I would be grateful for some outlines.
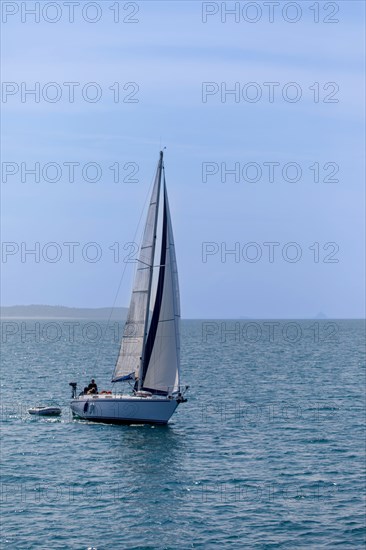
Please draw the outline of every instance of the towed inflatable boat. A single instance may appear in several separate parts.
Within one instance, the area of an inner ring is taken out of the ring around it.
[[[38,406],[32,408],[28,410],[29,414],[33,415],[46,416],[57,416],[61,415],[61,408],[54,406]]]

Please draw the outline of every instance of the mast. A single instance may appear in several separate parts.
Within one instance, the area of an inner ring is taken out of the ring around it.
[[[151,292],[152,286],[153,272],[155,253],[157,225],[159,209],[160,193],[161,183],[161,179],[163,163],[163,151],[160,151],[160,155],[158,169],[158,186],[156,202],[157,202],[156,215],[155,214],[152,249],[152,263],[150,266],[149,282],[148,289],[145,317],[144,331],[143,336],[143,342],[140,360],[140,365],[138,381],[138,391],[140,391],[142,385],[143,359],[147,336],[147,331],[149,318],[150,306]]]

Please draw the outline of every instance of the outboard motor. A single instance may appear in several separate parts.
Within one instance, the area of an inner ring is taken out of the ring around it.
[[[72,388],[72,393],[71,397],[74,398],[78,397],[77,396],[77,383],[73,382],[70,382],[69,384]]]

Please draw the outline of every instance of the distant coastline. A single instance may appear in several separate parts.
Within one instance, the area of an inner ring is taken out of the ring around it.
[[[74,307],[43,305],[34,304],[30,305],[24,305],[6,306],[0,307],[0,317],[2,320],[13,319],[51,320],[58,319],[66,319],[118,321],[125,321],[127,316],[128,308],[124,307],[78,308]],[[295,318],[281,317],[270,317],[266,318],[241,316],[241,317],[222,318],[218,317],[213,318],[183,318],[187,320],[214,321],[240,321],[244,322],[274,320],[295,320]],[[328,316],[321,311],[312,317],[297,317],[296,320],[304,320],[325,321],[336,320]],[[365,319],[363,317],[354,319]]]
[[[81,319],[104,320],[125,320],[127,315],[128,308],[122,307],[110,308],[112,307],[96,308],[77,308],[62,306],[38,305],[17,305],[15,306],[5,306],[0,308],[0,315],[2,319]]]

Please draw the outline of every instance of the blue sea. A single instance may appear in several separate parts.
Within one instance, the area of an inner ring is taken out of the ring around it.
[[[188,549],[192,548],[265,549],[364,549],[365,540],[365,417],[364,322],[359,320],[304,320],[284,321],[219,320],[182,322],[182,381],[190,386],[187,403],[181,404],[167,426],[113,426],[73,420],[69,411],[70,381],[78,381],[80,389],[95,376],[100,390],[109,388],[122,326],[85,320],[10,320],[2,322],[2,494],[2,549],[38,549]],[[60,418],[34,418],[26,410],[36,404],[58,403],[63,412]]]

